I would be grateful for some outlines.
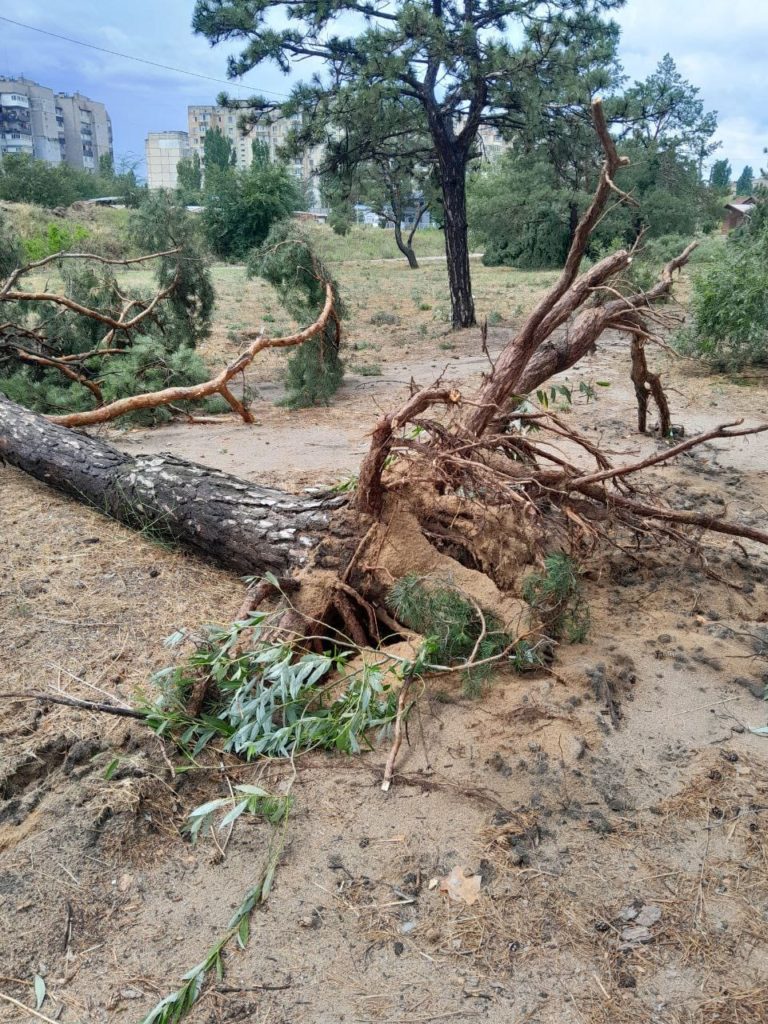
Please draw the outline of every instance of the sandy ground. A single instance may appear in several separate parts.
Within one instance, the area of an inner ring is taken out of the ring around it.
[[[715,539],[706,549],[721,584],[675,548],[638,561],[616,552],[596,558],[587,576],[593,628],[587,644],[561,648],[552,671],[522,676],[498,674],[480,700],[462,698],[458,683],[431,682],[411,722],[396,784],[386,796],[379,787],[385,750],[351,758],[315,754],[297,761],[288,837],[270,900],[254,914],[250,943],[227,953],[224,980],[212,979],[189,1021],[311,1024],[480,1021],[508,1024],[756,1022],[768,1020],[768,742],[748,729],[767,722],[762,693],[768,678],[768,554],[753,545]],[[133,722],[36,704],[29,692],[50,688],[94,700],[105,694],[125,700],[150,690],[149,673],[173,660],[161,639],[178,627],[231,619],[242,598],[242,583],[189,556],[162,548],[6,469],[0,469],[0,700],[0,992],[34,1008],[33,975],[46,979],[42,1014],[69,1024],[135,1023],[204,956],[257,874],[270,842],[268,825],[240,820],[221,860],[208,838],[193,848],[179,831],[190,808],[228,792],[218,759],[179,773],[157,739]],[[133,451],[169,451],[262,481],[295,487],[337,481],[355,473],[375,411],[406,391],[411,376],[425,384],[440,373],[466,386],[483,370],[476,332],[465,332],[450,351],[409,351],[382,344],[380,377],[352,376],[329,409],[290,413],[271,404],[278,390],[255,377],[257,424],[181,425],[108,435]],[[768,506],[768,447],[764,438],[709,446],[658,474],[658,485],[681,504],[764,523]],[[577,393],[573,421],[629,456],[653,450],[659,441],[634,434],[624,342],[612,337],[569,378],[610,383],[592,402]],[[724,421],[765,416],[767,390],[703,376],[678,363],[669,366],[675,419],[690,433]],[[432,882],[458,865],[481,876],[480,897],[472,906],[449,901]],[[294,774],[285,765],[229,766],[230,779],[286,788]],[[0,1020],[27,1021],[31,1015],[0,999]],[[491,333],[492,351],[505,339],[500,327]]]

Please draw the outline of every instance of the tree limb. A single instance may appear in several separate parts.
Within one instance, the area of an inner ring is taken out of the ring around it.
[[[58,416],[49,416],[50,421],[67,427],[77,427],[103,423],[140,409],[153,408],[182,401],[198,401],[217,393],[221,394],[246,422],[253,423],[253,416],[231,393],[226,386],[230,380],[245,369],[261,351],[272,348],[284,348],[300,345],[321,332],[334,316],[333,289],[331,283],[326,283],[326,301],[319,318],[310,326],[291,335],[272,339],[259,335],[246,350],[211,380],[197,385],[171,387],[160,391],[141,394],[117,400],[98,409]]]

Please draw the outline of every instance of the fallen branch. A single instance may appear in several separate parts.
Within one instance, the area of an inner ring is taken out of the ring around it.
[[[167,405],[183,401],[199,401],[218,393],[222,395],[246,423],[254,423],[254,416],[227,388],[228,382],[246,368],[259,353],[267,349],[298,346],[320,333],[334,316],[333,289],[331,283],[326,283],[326,302],[319,317],[311,326],[286,337],[270,338],[259,335],[247,349],[215,377],[208,381],[197,385],[171,387],[155,392],[150,392],[116,400],[97,409],[64,415],[47,417],[51,422],[68,427],[82,427],[106,422],[135,411]]]
[[[64,260],[81,260],[97,262],[104,265],[117,266],[129,266],[181,253],[181,246],[131,258],[115,259],[105,257],[92,253],[58,252],[41,259],[14,269],[10,275],[0,287],[0,298],[5,298],[13,286],[22,276],[52,263]]]
[[[398,698],[397,711],[394,729],[394,739],[385,767],[381,789],[385,792],[389,791],[393,779],[396,760],[402,743],[403,721],[408,694],[414,678],[413,674],[406,674]]]

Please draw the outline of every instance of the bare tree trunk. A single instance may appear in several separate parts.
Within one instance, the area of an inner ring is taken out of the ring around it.
[[[168,456],[145,455],[131,456],[100,440],[53,423],[0,396],[0,459],[21,469],[45,483],[134,528],[173,540],[240,573],[285,575],[305,562],[309,553],[333,528],[331,512],[346,503],[344,497],[300,497],[274,489],[261,487],[222,472]]]
[[[413,248],[410,241],[406,242],[402,235],[401,224],[396,218],[394,221],[394,231],[396,243],[399,249],[407,259],[411,269],[419,269],[419,265]],[[397,218],[397,212],[394,217]]]
[[[639,433],[645,433],[647,428],[647,414],[649,398],[653,397],[659,413],[659,432],[661,437],[668,437],[671,429],[671,416],[669,406],[661,382],[660,376],[650,371],[647,365],[643,338],[635,334],[632,339],[631,354],[632,363],[631,376],[635,390],[638,407],[638,429]]]
[[[447,152],[439,153],[440,181],[443,198],[444,232],[452,313],[452,324],[455,329],[475,326],[476,320],[471,283],[466,205],[466,160],[461,153],[457,154],[449,148]]]

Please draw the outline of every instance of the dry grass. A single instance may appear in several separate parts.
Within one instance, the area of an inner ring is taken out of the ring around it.
[[[228,622],[242,597],[231,576],[205,563],[159,544],[60,496],[9,468],[0,469],[0,518],[4,527],[0,541],[0,675],[3,694],[53,690],[90,700],[130,701],[137,691],[147,690],[149,675],[169,661],[162,639],[181,626],[194,626],[215,617]],[[3,706],[11,719],[25,707],[25,716],[34,717],[35,702],[21,695]],[[0,766],[14,761],[17,753],[10,742],[3,745]]]

